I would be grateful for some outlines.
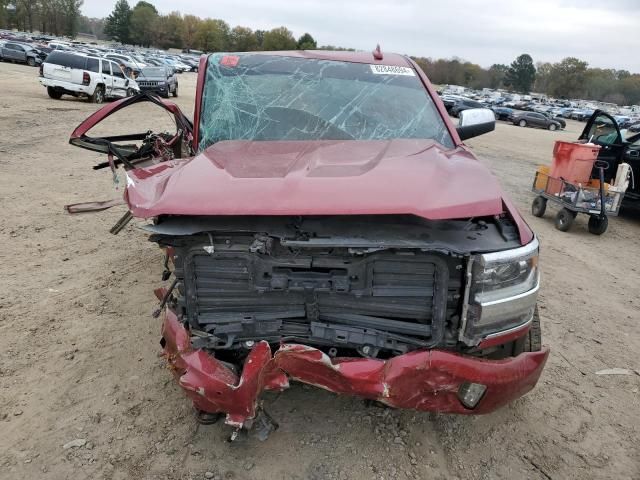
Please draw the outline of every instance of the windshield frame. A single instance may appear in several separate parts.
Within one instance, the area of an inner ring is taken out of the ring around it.
[[[213,58],[217,60],[226,55],[232,56],[245,55],[267,55],[273,57],[280,57],[295,58],[301,60],[323,60],[333,62],[359,64],[373,66],[377,64],[392,68],[399,67],[413,70],[420,86],[417,90],[422,90],[426,97],[425,102],[425,108],[433,108],[431,113],[440,124],[442,129],[436,137],[425,136],[407,137],[400,135],[387,137],[386,140],[409,138],[420,139],[433,142],[446,150],[454,150],[463,145],[456,128],[448,115],[445,107],[435,89],[426,75],[416,63],[409,57],[396,54],[388,54],[388,61],[383,62],[372,59],[364,52],[344,52],[322,51],[310,52],[302,51],[280,52],[217,52],[201,57],[199,62],[200,68],[196,88],[196,99],[194,113],[194,127],[193,146],[195,151],[202,151],[214,143],[208,144],[200,149],[200,144],[203,139],[200,130],[205,103],[205,86],[212,79],[207,79],[207,72]],[[238,138],[237,141],[294,141],[291,139],[244,139]],[[359,138],[352,141],[366,141],[381,140],[375,138]],[[321,137],[316,139],[306,139],[297,141],[322,141]],[[223,141],[228,139],[221,139],[214,142]],[[395,87],[400,85],[391,85]]]

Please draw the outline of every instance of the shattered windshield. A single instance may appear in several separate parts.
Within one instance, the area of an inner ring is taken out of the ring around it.
[[[454,144],[440,114],[414,70],[409,68],[258,54],[218,54],[209,56],[201,108],[199,150],[223,140],[350,140],[431,139],[451,149]]]

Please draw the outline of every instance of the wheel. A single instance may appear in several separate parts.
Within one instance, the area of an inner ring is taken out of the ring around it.
[[[28,57],[27,60],[27,65],[33,67],[36,65],[35,58],[31,57]]]
[[[545,213],[547,204],[547,199],[541,196],[537,196],[534,200],[532,204],[532,214],[537,217],[543,217]]]
[[[550,124],[548,127],[549,130],[551,131],[555,131],[557,128],[558,127],[554,124]]]
[[[527,122],[524,120],[520,120],[518,124],[521,127],[525,127],[527,126]]]
[[[60,99],[62,96],[64,94],[60,91],[59,91],[52,87],[47,87],[47,92],[49,97],[53,99]]]
[[[178,97],[178,84],[176,83],[174,90],[172,93],[173,97]]]
[[[529,330],[525,336],[517,339],[512,345],[512,350],[503,352],[507,355],[500,357],[496,357],[496,359],[514,357],[526,352],[536,352],[542,350],[542,340],[540,320],[538,308],[536,305]]]
[[[555,225],[558,230],[565,232],[569,230],[575,218],[575,213],[563,207],[558,213],[555,219]]]
[[[601,218],[597,215],[591,215],[588,222],[588,231],[593,234],[597,235],[601,235],[607,230],[608,226],[608,217]]]
[[[135,94],[135,90],[132,88],[128,88],[126,92],[126,96],[129,97],[134,96]]]
[[[98,85],[95,89],[93,95],[89,96],[89,100],[91,103],[100,104],[104,102],[104,88],[102,85]]]
[[[540,320],[538,311],[538,307],[536,305],[530,329],[525,339],[524,346],[524,352],[534,352],[542,350],[542,344],[541,331]]]

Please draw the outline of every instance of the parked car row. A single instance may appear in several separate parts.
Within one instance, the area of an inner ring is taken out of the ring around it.
[[[496,120],[508,121],[514,125],[545,128],[551,130],[564,129],[566,126],[566,121],[562,118],[551,113],[533,112],[520,111],[507,107],[496,106],[492,107]]]
[[[504,120],[523,127],[529,126],[548,129],[553,131],[565,128],[566,124],[565,120],[552,113],[519,111],[515,109],[501,106],[494,106],[489,107],[493,110],[496,120]],[[453,95],[442,95],[442,100],[449,114],[454,117],[459,117],[460,113],[465,110],[477,108],[487,108],[487,104],[461,96]]]
[[[127,76],[136,78],[146,66],[155,67],[167,67],[174,73],[181,73],[190,71],[197,72],[199,63],[199,56],[194,53],[188,53],[174,54],[157,50],[134,49],[117,45],[107,46],[100,46],[95,43],[89,44],[59,40],[52,37],[23,35],[4,32],[0,32],[0,60],[20,62],[35,66],[40,65],[51,51],[60,51],[108,59],[115,61],[121,66]]]
[[[199,57],[185,54],[180,55],[157,51],[143,50],[137,50],[122,48],[108,48],[93,46],[79,45],[68,45],[58,42],[51,42],[54,46],[56,50],[72,51],[76,53],[108,58],[117,62],[121,65],[127,75],[137,77],[145,67],[166,67],[170,69],[175,73],[181,73],[191,71],[197,72],[199,61]]]
[[[71,95],[77,97],[86,97],[94,103],[101,103],[107,98],[120,98],[133,95],[143,91],[153,92],[166,98],[170,95],[178,97],[178,82],[175,71],[168,66],[143,66],[140,70],[136,79],[126,73],[126,69],[119,63],[117,59],[109,56],[101,57],[81,54],[68,51],[56,50],[49,54],[40,69],[40,83],[47,88],[48,95],[52,98],[59,99],[64,95]]]
[[[102,103],[106,99],[130,96],[143,91],[152,92],[167,98],[170,94],[177,98],[179,90],[177,75],[189,71],[198,71],[199,57],[195,52],[175,54],[154,50],[135,49],[114,45],[108,47],[76,42],[69,42],[51,37],[22,35],[0,31],[0,60],[18,62],[40,67],[39,79],[51,98],[59,99],[64,95],[83,97],[94,103]]]
[[[538,94],[522,94],[487,88],[479,90],[453,85],[447,85],[438,92],[449,113],[455,115],[457,111],[450,112],[457,103],[468,101],[474,101],[495,111],[496,119],[508,120],[509,110],[534,112],[542,114],[560,123],[561,127],[566,124],[566,119],[586,122],[596,109],[607,111],[615,118],[620,128],[625,129],[640,123],[640,111],[637,107],[629,106],[621,107],[611,103],[605,103],[593,100],[576,100],[553,98]]]

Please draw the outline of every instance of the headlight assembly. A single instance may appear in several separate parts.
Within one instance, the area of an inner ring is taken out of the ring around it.
[[[538,279],[538,241],[535,239],[524,247],[505,251],[481,255],[477,257],[473,265],[472,295],[474,300],[480,303],[498,300],[517,295],[528,291],[536,286]]]
[[[470,345],[476,344],[483,338],[516,328],[531,322],[534,313],[539,285],[538,254],[539,245],[536,238],[527,245],[519,248],[474,256],[471,260],[468,300],[466,306],[464,328],[460,338]]]

